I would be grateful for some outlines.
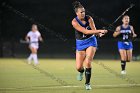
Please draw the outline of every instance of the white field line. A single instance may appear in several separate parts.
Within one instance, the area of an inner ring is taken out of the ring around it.
[[[0,88],[0,90],[12,90],[16,89],[17,90],[21,90],[26,89],[24,90],[29,89],[47,89],[45,88],[49,89],[53,89],[56,88],[54,89],[61,88],[81,88],[85,86],[70,85],[72,86],[53,86],[55,87],[51,86],[52,87],[46,86],[39,86],[25,87],[21,87],[13,88],[15,87],[11,88],[13,87],[9,88],[11,87],[7,88]],[[117,88],[118,86],[118,88],[129,87],[140,87],[140,84],[118,84],[116,85],[92,85],[92,87],[99,88],[103,88],[101,87],[108,88],[113,88],[113,87]]]

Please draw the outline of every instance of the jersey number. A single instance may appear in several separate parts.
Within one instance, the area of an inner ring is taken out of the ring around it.
[[[124,40],[128,39],[128,35],[123,35],[123,40]]]

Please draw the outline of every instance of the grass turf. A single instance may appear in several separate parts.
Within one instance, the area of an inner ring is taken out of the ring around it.
[[[127,63],[127,75],[124,76],[120,75],[120,70],[121,72],[120,66],[120,62],[117,60],[94,60],[92,64],[93,69],[92,70],[92,76],[91,80],[92,90],[85,90],[84,84],[85,78],[81,81],[77,81],[76,78],[77,72],[75,68],[75,60],[71,59],[41,59],[39,60],[40,64],[38,66],[28,65],[25,59],[0,59],[0,93],[113,93],[140,93],[140,72],[139,74],[140,68],[140,62],[133,62]]]

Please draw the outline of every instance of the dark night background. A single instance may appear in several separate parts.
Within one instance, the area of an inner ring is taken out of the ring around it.
[[[1,0],[0,3],[0,42],[1,40],[0,47],[0,57],[27,57],[29,53],[28,46],[29,45],[19,43],[20,39],[24,39],[25,36],[30,29],[32,23],[36,22],[38,25],[43,38],[44,38],[44,43],[40,43],[39,55],[40,57],[57,58],[74,58],[75,54],[75,42],[74,29],[72,28],[71,21],[75,16],[75,14],[73,10],[72,3],[72,2],[76,0]],[[111,24],[119,15],[133,3],[136,5],[125,14],[129,15],[131,20],[130,24],[134,26],[135,30],[135,32],[138,36],[134,42],[133,41],[134,47],[134,56],[136,56],[140,55],[140,21],[140,0],[78,0],[84,5],[85,9],[91,12],[89,15],[92,13],[92,16],[95,22],[96,28],[99,29],[103,29],[101,28],[108,25],[106,24]],[[111,36],[113,32],[109,31],[107,35],[102,38],[99,38],[98,41],[99,47],[96,55],[95,58],[103,58],[118,59],[119,57],[117,49],[117,44],[116,40]],[[121,19],[114,24],[115,28],[116,26],[121,24]],[[18,12],[20,11],[21,13]],[[26,17],[28,16],[29,18]],[[31,18],[33,19],[28,19]]]

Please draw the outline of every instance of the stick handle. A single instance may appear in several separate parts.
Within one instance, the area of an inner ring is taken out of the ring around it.
[[[112,24],[112,25],[118,21],[122,16],[132,8],[136,5],[132,4],[130,4],[130,6],[118,17]]]

